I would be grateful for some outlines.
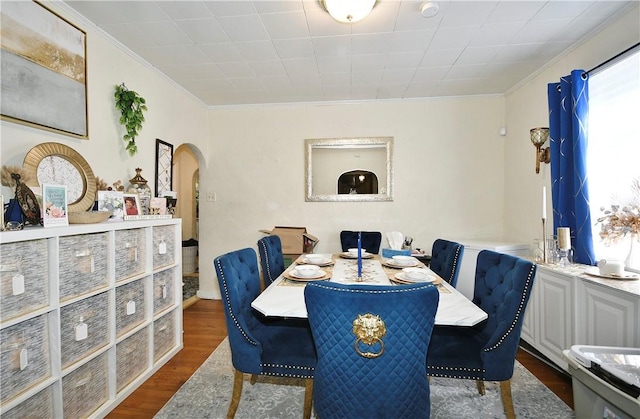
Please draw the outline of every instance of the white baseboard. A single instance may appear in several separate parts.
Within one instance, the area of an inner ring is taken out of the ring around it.
[[[197,293],[197,297],[203,299],[221,300],[221,295],[218,294],[213,292],[203,292],[202,290],[198,290]]]

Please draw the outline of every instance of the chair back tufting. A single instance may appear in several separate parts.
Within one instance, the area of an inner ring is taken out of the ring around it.
[[[464,253],[464,246],[458,243],[442,239],[436,239],[432,246],[432,255],[430,263],[430,269],[453,286],[456,286],[461,263],[461,260]]]
[[[318,357],[314,380],[314,407],[318,417],[325,419],[353,417],[390,418],[428,418],[430,413],[429,385],[426,373],[427,351],[440,295],[435,286],[428,284],[394,286],[352,285],[317,281],[308,283],[304,291],[308,314]],[[365,336],[374,336],[370,342]]]
[[[251,303],[260,293],[260,281],[255,250],[247,248],[222,255],[214,260],[214,265],[217,275],[224,307],[228,335],[232,353],[232,360],[235,368],[247,373],[260,373],[260,362],[261,344],[253,333],[259,326],[259,320],[252,312]]]
[[[382,240],[382,236],[381,232],[365,231],[361,231],[361,245],[368,253],[377,254],[379,253]],[[358,231],[352,231],[342,230],[340,236],[342,251],[345,252],[350,248],[356,248],[358,243]]]
[[[214,263],[222,296],[224,307],[233,366],[244,373],[304,377],[313,377],[313,369],[315,365],[315,350],[309,326],[306,320],[285,319],[279,320],[265,318],[251,307],[251,303],[261,292],[259,274],[256,253],[252,248],[246,248],[223,255],[215,259]]]
[[[488,377],[487,380],[507,380],[513,375],[514,362],[520,337],[525,308],[528,302],[536,273],[537,265],[521,258],[488,250],[483,250],[478,254],[475,279],[475,288],[473,302],[485,311],[488,315],[488,319],[479,328],[480,332],[484,339],[483,355]]]
[[[485,311],[489,317],[483,322],[470,328],[439,326],[434,328],[430,344],[427,365],[428,374],[432,376],[475,380],[480,394],[485,395],[484,381],[499,381],[501,398],[505,414],[508,419],[515,419],[515,413],[510,382],[514,369],[515,359],[520,337],[524,313],[532,288],[537,266],[530,261],[489,250],[484,250],[478,253],[475,276],[475,286],[473,302]]]
[[[313,378],[316,361],[315,349],[308,321],[301,319],[269,319],[252,309],[251,304],[261,291],[261,287],[256,252],[250,247],[225,254],[214,259],[214,266],[221,291],[234,372],[233,392],[227,416],[233,419],[241,398],[244,373],[255,375],[269,375],[277,377],[289,377],[305,379],[305,393],[303,415],[305,419],[310,419]]]
[[[263,238],[258,241],[258,246],[264,283],[265,288],[271,284],[275,279],[283,273],[285,269],[281,241],[280,237],[276,235],[271,235]]]

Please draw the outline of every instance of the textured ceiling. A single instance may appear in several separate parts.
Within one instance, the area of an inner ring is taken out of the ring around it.
[[[489,94],[502,94],[633,7],[634,1],[483,1],[439,1],[439,14],[425,19],[420,12],[421,1],[379,0],[368,18],[354,24],[337,23],[315,0],[251,1],[74,1],[64,2],[209,106],[330,101],[349,101]]]

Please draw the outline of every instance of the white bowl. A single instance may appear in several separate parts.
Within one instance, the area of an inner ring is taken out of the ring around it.
[[[358,253],[358,248],[349,248],[348,251],[350,255],[357,257]],[[361,251],[361,252],[363,256],[366,252],[366,249],[362,248]]]
[[[414,280],[424,280],[428,277],[428,272],[425,270],[421,268],[404,268],[403,271],[404,273],[409,279]]]
[[[324,261],[324,255],[320,254],[307,254],[305,257],[306,261],[309,263],[320,263]]]
[[[303,277],[312,277],[318,274],[319,270],[320,270],[319,266],[315,265],[298,265],[295,269],[297,274]]]
[[[397,265],[404,266],[409,266],[415,264],[415,260],[412,256],[400,255],[396,255],[392,257],[392,259]]]

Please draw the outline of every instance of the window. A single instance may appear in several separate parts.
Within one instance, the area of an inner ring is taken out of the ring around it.
[[[640,124],[638,111],[640,107],[640,49],[636,47],[632,53],[597,73],[590,75],[589,86],[589,133],[587,159],[591,216],[593,224],[594,249],[596,260],[603,258],[615,258],[624,260],[629,251],[630,241],[629,235],[616,243],[608,245],[599,235],[602,226],[595,223],[603,215],[602,208],[609,208],[614,204],[625,205],[631,204],[640,205],[640,190],[633,190],[634,182],[640,182]]]

